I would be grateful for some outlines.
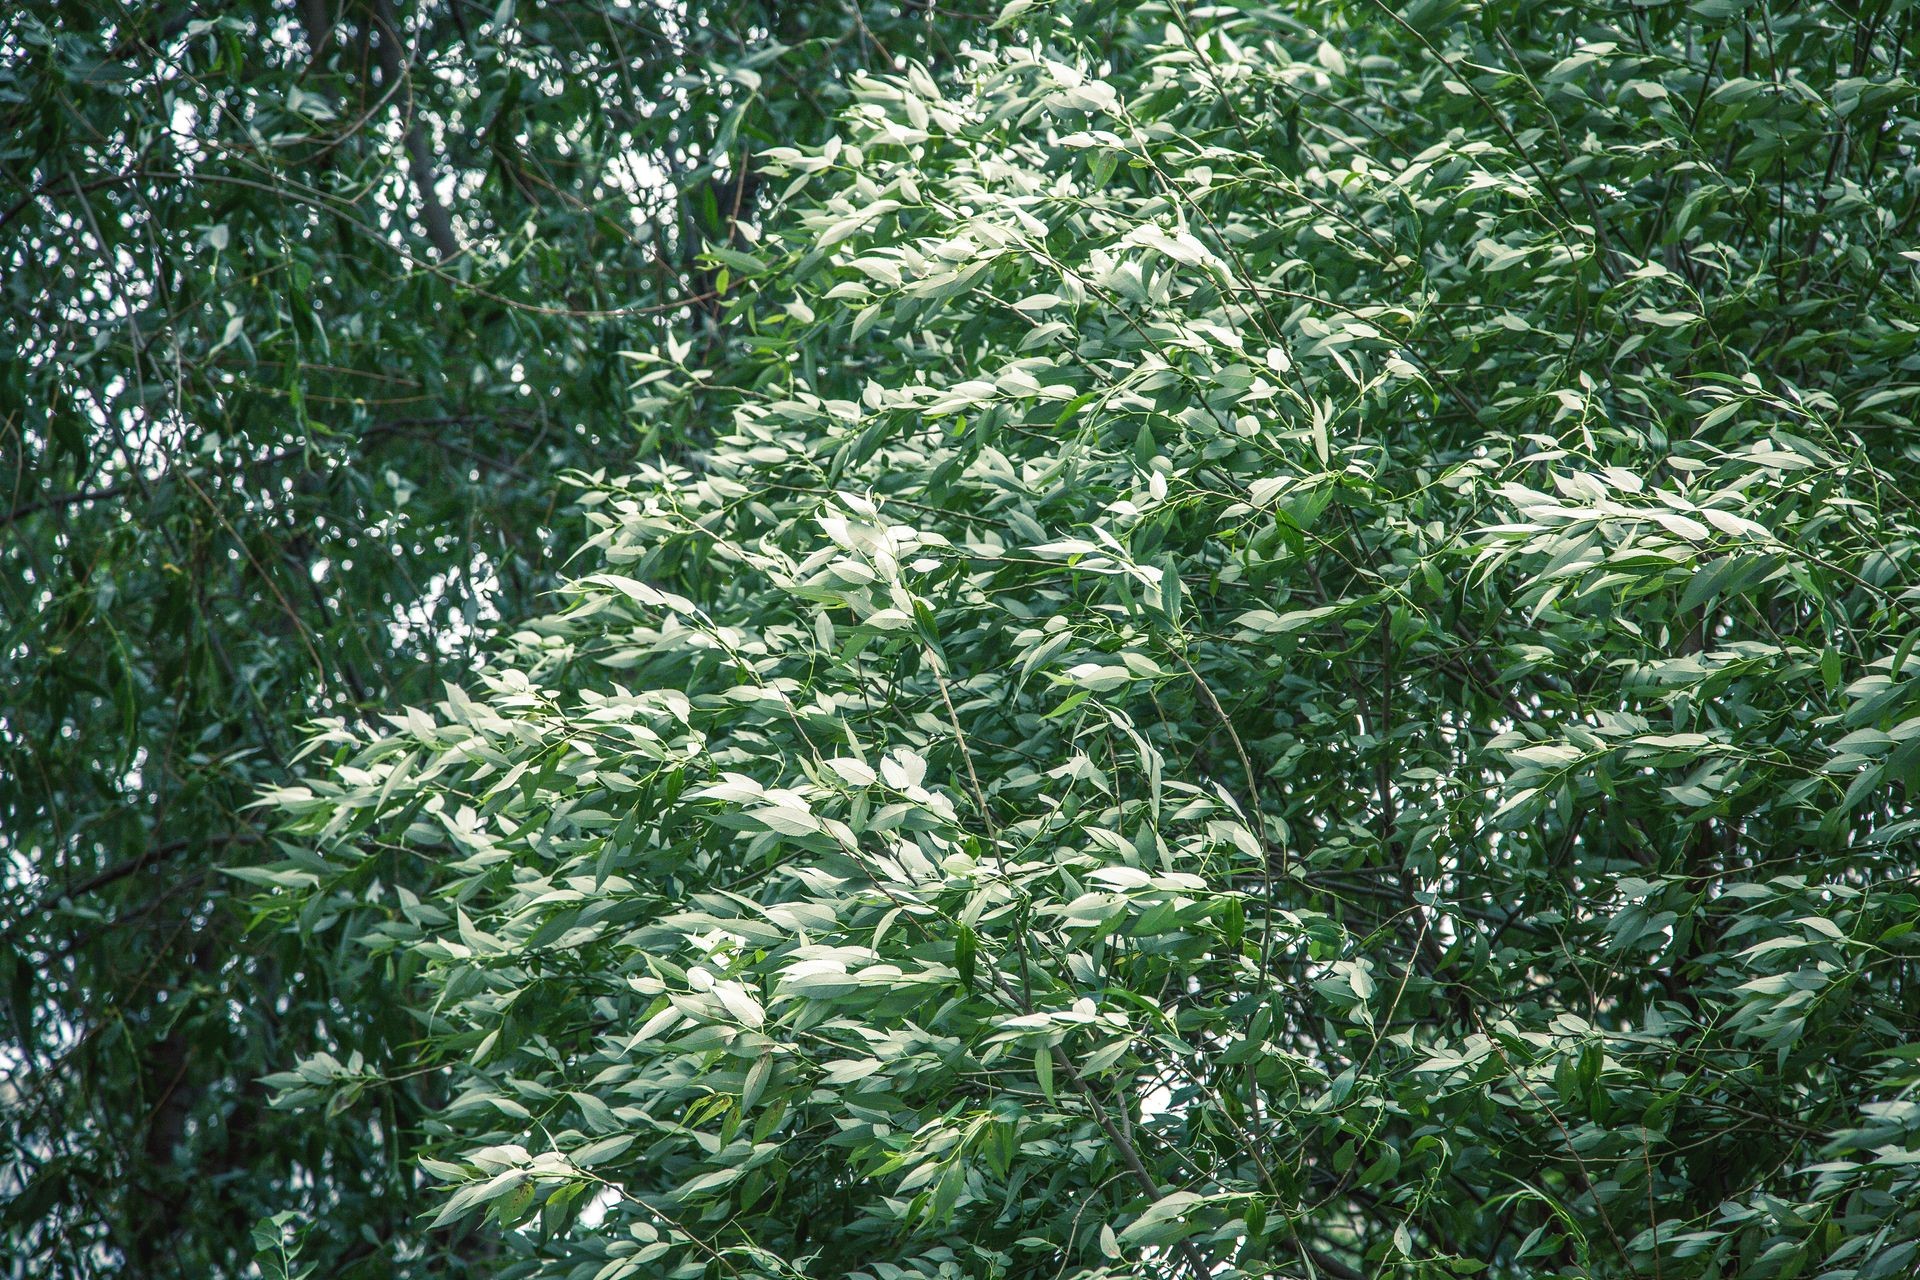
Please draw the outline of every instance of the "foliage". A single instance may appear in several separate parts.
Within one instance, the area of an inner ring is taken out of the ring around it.
[[[781,203],[704,258],[723,297],[699,352],[677,335],[631,358],[640,416],[714,434],[582,479],[588,534],[558,611],[522,624],[434,704],[322,727],[310,780],[271,793],[290,838],[254,875],[290,949],[351,937],[374,965],[331,970],[377,994],[419,988],[417,1062],[360,1053],[345,1031],[269,1083],[292,1113],[363,1122],[415,1086],[435,1231],[491,1217],[489,1274],[575,1276],[1231,1275],[1903,1276],[1920,1249],[1920,1017],[1914,975],[1917,728],[1914,222],[1920,211],[1911,8],[1714,0],[1610,9],[1552,3],[1043,6],[1017,0],[958,72],[859,74],[835,139],[763,149]]]
[[[420,1112],[441,1102],[434,1079],[397,1082],[363,1113],[277,1116],[258,1078],[293,1056],[342,1045],[399,1074],[413,1050],[407,965],[374,975],[350,945],[323,930],[303,946],[243,934],[245,885],[222,873],[257,862],[274,818],[248,805],[288,765],[310,716],[394,705],[468,669],[472,647],[500,616],[523,617],[555,579],[556,470],[630,455],[649,431],[687,439],[687,415],[657,412],[631,385],[622,349],[710,342],[721,281],[696,256],[761,204],[761,184],[741,157],[772,143],[824,137],[844,90],[838,69],[899,51],[937,57],[939,26],[881,5],[860,25],[841,7],[754,3],[410,4],[382,0],[112,5],[23,0],[0,9],[0,763],[0,1074],[0,1275],[238,1274],[255,1220],[296,1208],[311,1225],[302,1256],[325,1275],[427,1274],[486,1260],[484,1239],[410,1231]]]
[[[1913,229],[1920,198],[1909,6],[1488,4],[1036,7],[1022,3],[953,83],[917,71],[862,77],[834,141],[763,153],[787,186],[726,312],[732,421],[707,449],[584,480],[591,532],[560,611],[522,626],[477,677],[371,731],[336,721],[315,742],[327,767],[273,796],[300,839],[264,874],[285,911],[346,920],[374,955],[423,966],[428,1059],[449,1081],[425,1167],[448,1185],[434,1222],[494,1218],[506,1276],[1462,1275],[1882,1277],[1909,1273],[1920,1236],[1920,1016],[1914,980],[1916,743]],[[321,1057],[275,1079],[283,1103],[307,1108],[381,1083],[372,1066]],[[705,386],[659,353],[641,358],[664,409]]]

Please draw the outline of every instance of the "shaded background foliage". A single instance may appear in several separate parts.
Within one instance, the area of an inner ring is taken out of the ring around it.
[[[623,350],[669,343],[698,360],[729,282],[699,251],[728,243],[765,200],[747,154],[772,142],[824,137],[846,65],[942,51],[923,6],[727,2],[647,5],[305,0],[215,5],[19,3],[0,14],[0,842],[0,984],[9,993],[0,1061],[0,1274],[232,1274],[251,1250],[246,1229],[267,1212],[302,1206],[323,1221],[308,1250],[333,1275],[426,1274],[485,1258],[484,1245],[405,1229],[417,1206],[410,1151],[436,1083],[404,1078],[417,1028],[405,1008],[406,965],[369,974],[351,943],[323,927],[308,950],[243,942],[231,870],[260,859],[268,821],[247,805],[286,765],[314,713],[371,714],[457,676],[494,620],[525,615],[554,578],[557,472],[699,437],[698,405],[652,413]],[[369,1115],[288,1118],[268,1112],[258,1078],[293,1055],[324,1047],[362,1053],[396,1072]]]

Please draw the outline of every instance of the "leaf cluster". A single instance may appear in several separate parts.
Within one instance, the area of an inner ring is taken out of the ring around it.
[[[1017,2],[947,76],[908,67],[857,76],[835,138],[762,153],[781,200],[754,246],[715,257],[747,287],[724,306],[725,364],[682,372],[671,349],[637,359],[660,408],[725,399],[708,445],[581,477],[589,529],[560,609],[525,623],[475,677],[371,730],[339,721],[316,740],[313,775],[272,794],[299,847],[261,872],[283,914],[345,920],[371,954],[421,971],[426,1060],[448,1081],[424,1166],[448,1185],[436,1221],[493,1217],[503,1276],[1438,1276],[1887,1277],[1909,1273],[1920,1239],[1920,1014],[1914,978],[1917,729],[1914,223],[1920,207],[1910,5],[1488,3],[1038,6]],[[314,1107],[365,1075],[321,1062],[275,1080],[287,1105]]]

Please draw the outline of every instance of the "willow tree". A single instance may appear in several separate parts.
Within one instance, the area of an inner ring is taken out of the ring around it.
[[[829,142],[763,151],[780,203],[707,262],[725,279],[726,375],[674,344],[632,357],[658,404],[727,405],[709,446],[583,475],[587,530],[558,611],[524,621],[477,675],[373,729],[334,721],[314,739],[311,777],[271,797],[290,825],[268,908],[345,922],[375,958],[420,977],[421,1063],[447,1086],[421,1166],[445,1184],[432,1223],[492,1218],[502,1275],[621,1276],[1752,1276],[1909,1274],[1920,1234],[1920,991],[1915,988],[1917,707],[1914,225],[1920,202],[1909,9],[1721,2],[1612,11],[1558,3],[1038,6],[1017,0],[954,75],[867,74]],[[272,1079],[285,1106],[353,1108],[392,1083],[374,1064],[321,1053]]]
[[[414,1136],[433,1081],[384,1093],[379,1118],[275,1115],[257,1079],[286,1057],[344,1041],[386,1063],[415,1036],[407,1012],[330,940],[293,948],[244,940],[246,885],[224,873],[259,861],[273,817],[248,805],[287,769],[313,714],[359,714],[434,690],[499,618],[523,618],[555,580],[557,474],[606,456],[631,456],[643,433],[677,447],[689,425],[648,407],[622,349],[712,341],[716,282],[695,258],[765,199],[747,158],[764,145],[825,137],[849,67],[906,53],[938,60],[945,19],[873,4],[856,25],[843,8],[722,0],[681,3],[411,3],[400,0],[21,1],[0,6],[0,992],[0,1277],[238,1274],[253,1251],[250,1223],[292,1203],[325,1225],[306,1250],[332,1276],[431,1275],[479,1246],[407,1234]]]

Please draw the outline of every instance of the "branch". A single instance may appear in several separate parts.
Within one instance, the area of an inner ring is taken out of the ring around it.
[[[461,251],[449,212],[437,193],[437,178],[426,139],[419,125],[409,91],[405,114],[405,141],[410,175],[421,207],[421,219],[442,263],[456,257]],[[379,29],[377,56],[384,89],[390,90],[399,83],[403,74],[400,38],[390,0],[373,0],[373,18]]]
[[[35,499],[0,515],[0,529],[45,511],[61,509],[91,501],[103,501],[124,496],[135,488],[127,483],[116,484]],[[399,418],[373,423],[355,437],[353,443],[362,444],[382,436],[398,434],[420,428],[476,422],[474,415],[452,414],[426,417]],[[529,478],[525,471],[513,464],[437,435],[429,435],[426,442],[521,479]],[[312,453],[321,458],[335,458],[340,455],[314,451],[302,445],[272,451],[259,457],[237,461],[226,473],[254,471]],[[222,473],[212,468],[162,472],[155,480],[161,481],[178,476],[213,477]],[[506,419],[487,419],[496,425]]]
[[[0,529],[42,511],[60,509],[90,501],[107,499],[119,496],[127,491],[127,485],[114,485],[49,497],[26,503],[0,516]]]
[[[333,33],[333,20],[326,0],[300,0],[301,19],[308,38],[310,65],[318,62]]]
[[[79,883],[49,894],[42,901],[43,910],[64,899],[77,898],[106,887],[133,874],[149,864],[163,860],[194,846],[251,845],[261,843],[262,837],[255,832],[241,832],[200,838],[180,838],[147,848],[133,857],[103,869]]]

